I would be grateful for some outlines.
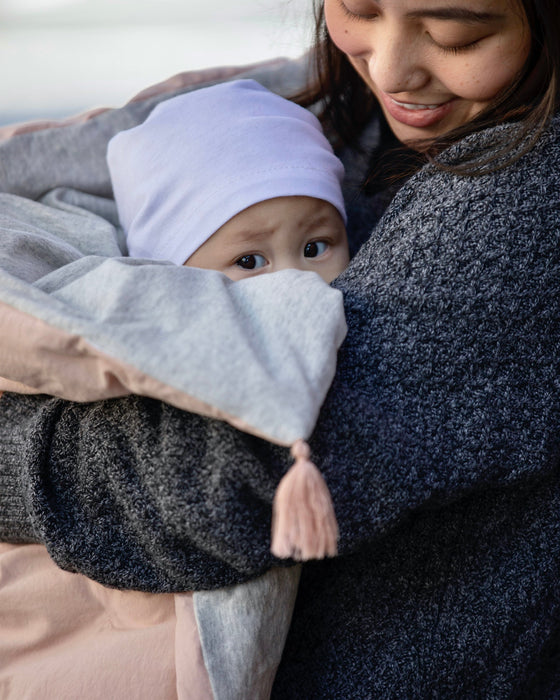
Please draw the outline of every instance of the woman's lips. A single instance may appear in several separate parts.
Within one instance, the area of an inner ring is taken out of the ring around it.
[[[431,126],[437,123],[447,116],[453,107],[454,99],[438,104],[409,103],[404,101],[398,101],[384,93],[381,93],[381,98],[388,113],[397,121],[406,125],[413,127],[423,128]]]

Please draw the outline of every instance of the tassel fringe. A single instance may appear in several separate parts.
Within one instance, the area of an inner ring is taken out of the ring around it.
[[[273,504],[273,514],[271,552],[279,558],[291,558],[298,561],[331,557],[337,555],[338,527],[331,497],[327,486],[320,472],[310,459],[310,448],[304,440],[298,440],[292,447],[291,452],[295,462],[278,485]]]

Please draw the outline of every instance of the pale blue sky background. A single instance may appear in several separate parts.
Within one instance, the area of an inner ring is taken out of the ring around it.
[[[145,87],[180,71],[219,65],[240,65],[279,56],[299,56],[310,44],[312,31],[311,0],[0,0],[0,124],[30,118],[68,115],[96,106],[118,106]]]

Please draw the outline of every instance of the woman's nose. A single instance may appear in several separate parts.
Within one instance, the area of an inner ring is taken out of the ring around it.
[[[415,36],[398,28],[388,29],[381,26],[372,31],[367,59],[367,64],[370,77],[375,86],[387,94],[410,93],[422,88],[429,82],[430,76],[429,71],[422,58],[422,53]]]

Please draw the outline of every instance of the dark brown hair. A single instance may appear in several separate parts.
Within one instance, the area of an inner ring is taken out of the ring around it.
[[[558,106],[560,65],[560,0],[513,0],[524,10],[530,28],[532,42],[530,54],[525,66],[513,84],[496,96],[490,105],[473,120],[435,140],[419,142],[413,146],[423,152],[431,159],[448,146],[469,134],[500,123],[514,121],[519,124],[515,143],[494,144],[490,151],[478,154],[475,160],[444,167],[460,174],[478,174],[494,170],[498,161],[501,168],[512,162],[531,149]],[[315,12],[315,82],[296,98],[305,107],[320,102],[321,118],[328,133],[346,144],[355,145],[364,126],[379,107],[375,97],[355,71],[344,53],[337,48],[328,35],[325,21],[323,0],[314,0]],[[531,75],[531,92],[525,95],[520,88]]]

